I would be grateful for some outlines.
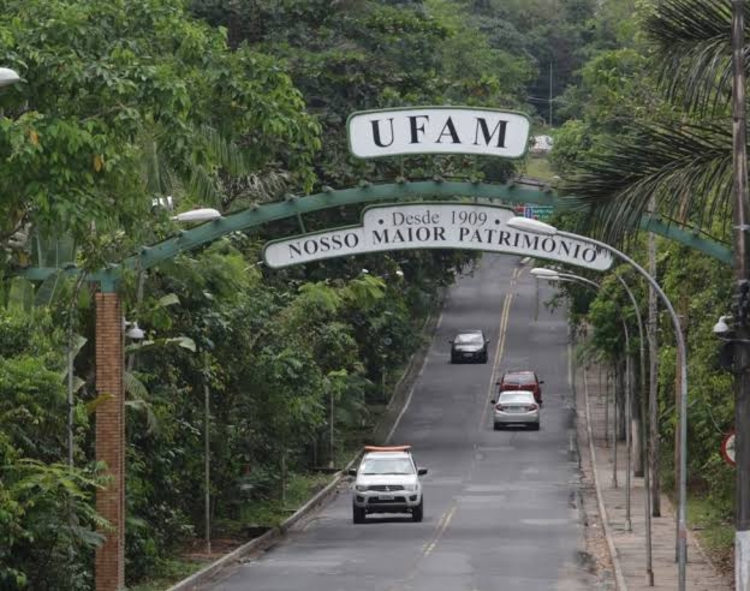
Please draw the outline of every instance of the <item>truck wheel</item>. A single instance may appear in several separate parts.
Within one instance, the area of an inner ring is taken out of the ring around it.
[[[422,497],[419,505],[412,510],[412,517],[414,522],[422,522],[423,518],[423,509],[424,501]]]

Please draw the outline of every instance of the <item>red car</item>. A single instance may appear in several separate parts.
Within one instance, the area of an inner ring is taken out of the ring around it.
[[[497,383],[499,387],[499,392],[510,390],[524,390],[533,392],[534,398],[538,404],[542,405],[542,396],[541,385],[545,382],[539,380],[535,372],[530,370],[513,370],[511,371],[506,371]]]

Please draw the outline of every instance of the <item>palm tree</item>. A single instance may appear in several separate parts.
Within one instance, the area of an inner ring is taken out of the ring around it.
[[[653,52],[654,76],[668,108],[648,121],[634,123],[598,148],[594,157],[581,163],[577,171],[565,181],[564,188],[581,199],[588,209],[584,224],[613,243],[638,230],[638,221],[645,212],[653,214],[725,240],[730,237],[733,208],[733,143],[731,113],[732,83],[732,24],[733,8],[731,0],[657,0],[644,19],[643,28]],[[658,515],[658,441],[655,416],[651,416],[651,466],[655,476],[654,515]],[[656,359],[656,340],[650,330],[650,352]],[[652,380],[650,403],[655,409],[655,385]],[[750,12],[744,4],[745,23],[750,22]],[[748,69],[748,46],[744,51],[746,73]],[[655,307],[648,316],[655,318]]]
[[[732,140],[730,110],[731,90],[731,31],[732,9],[730,0],[662,0],[644,18],[644,31],[653,48],[654,71],[659,88],[672,107],[671,114],[663,121],[635,122],[615,139],[605,140],[596,156],[585,162],[565,181],[564,188],[578,197],[588,206],[589,216],[587,222],[609,240],[620,240],[623,234],[637,229],[637,219],[650,210],[649,202],[656,202],[656,213],[670,221],[708,233],[719,231],[719,239],[728,236],[732,207]],[[745,6],[746,22],[750,22],[750,10]],[[716,219],[722,222],[718,227],[713,226]]]

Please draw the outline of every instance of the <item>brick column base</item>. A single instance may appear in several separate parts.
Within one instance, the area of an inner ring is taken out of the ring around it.
[[[106,488],[97,492],[96,501],[96,511],[111,524],[112,529],[104,532],[106,540],[96,553],[95,564],[95,591],[119,591],[125,587],[124,569],[125,499],[125,433],[123,369],[123,320],[118,293],[97,293],[95,297],[96,303],[96,387],[98,396],[107,397],[96,407],[96,460],[106,464],[110,482]]]

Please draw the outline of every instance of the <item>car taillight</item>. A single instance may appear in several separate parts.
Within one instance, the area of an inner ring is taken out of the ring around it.
[[[496,410],[503,412],[506,410],[506,407],[500,404],[498,404],[495,406]]]
[[[532,411],[537,410],[538,406],[535,404],[531,404],[531,405],[527,407],[528,412],[529,411]]]

